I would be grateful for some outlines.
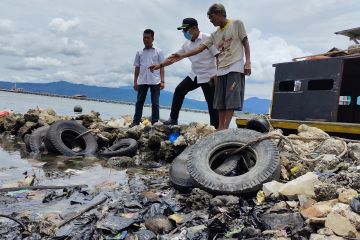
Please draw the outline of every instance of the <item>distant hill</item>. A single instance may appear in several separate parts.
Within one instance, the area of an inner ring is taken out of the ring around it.
[[[90,98],[112,100],[136,103],[136,93],[133,89],[132,86],[115,88],[91,86],[82,84],[75,84],[64,81],[58,81],[60,82],[42,83],[16,83],[16,88],[23,88],[24,91],[45,93],[57,94],[71,96],[78,94],[84,95]],[[244,101],[244,107],[243,112],[258,113],[268,113],[270,105],[270,100],[253,97],[254,98],[249,98]],[[183,103],[183,107],[192,109],[207,110],[207,105],[205,101],[200,101],[186,98]],[[160,104],[163,106],[171,106],[173,93],[168,91],[162,91],[160,97]],[[0,81],[0,88],[10,89],[15,86],[12,82]],[[150,97],[147,97],[146,101],[147,105],[151,103]]]

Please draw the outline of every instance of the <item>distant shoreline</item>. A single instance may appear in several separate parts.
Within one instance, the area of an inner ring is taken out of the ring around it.
[[[0,89],[0,91],[14,93],[27,94],[44,96],[53,97],[66,98],[79,100],[86,101],[92,101],[110,103],[118,104],[131,105],[135,105],[135,103],[122,101],[118,101],[112,100],[103,99],[87,98],[89,97],[84,98],[73,96],[64,95],[47,93],[34,92],[24,91],[17,91],[5,89]],[[202,113],[209,113],[207,112],[209,111],[196,109],[182,108],[181,111],[193,112]],[[167,106],[160,106],[161,109],[166,109],[171,110],[171,107]],[[151,104],[144,104],[144,106],[149,107],[151,107]]]

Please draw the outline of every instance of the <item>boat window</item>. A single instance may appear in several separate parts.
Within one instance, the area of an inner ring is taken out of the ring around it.
[[[295,81],[283,81],[279,83],[279,91],[287,92],[288,91],[294,91]]]
[[[360,96],[358,96],[357,99],[357,103],[355,104],[360,105]]]
[[[334,81],[333,79],[320,79],[316,80],[310,80],[308,83],[308,90],[329,90],[333,89]]]
[[[351,96],[340,96],[339,99],[339,105],[350,105],[351,103]]]

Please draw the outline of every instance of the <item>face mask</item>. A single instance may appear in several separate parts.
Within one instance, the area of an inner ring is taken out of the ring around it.
[[[187,31],[182,33],[185,35],[184,36],[187,40],[191,40],[192,39],[192,35]]]

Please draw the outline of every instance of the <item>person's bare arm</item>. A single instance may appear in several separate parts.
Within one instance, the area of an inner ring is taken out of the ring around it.
[[[208,46],[206,46],[202,44],[201,43],[198,47],[190,51],[186,52],[182,54],[180,54],[176,53],[171,55],[170,58],[171,61],[178,61],[184,58],[192,56],[198,54],[208,48],[206,47]]]
[[[140,71],[140,67],[135,67],[134,76],[134,90],[136,91],[138,90],[138,86],[137,82],[139,75]]]
[[[166,69],[162,68],[160,70],[160,88],[161,90],[164,89],[165,85],[165,80],[164,82],[165,76],[165,70]]]
[[[251,73],[251,68],[250,51],[250,47],[249,42],[247,37],[245,37],[242,42],[244,47],[246,60],[245,61],[244,70],[244,74],[246,75],[250,75]]]

